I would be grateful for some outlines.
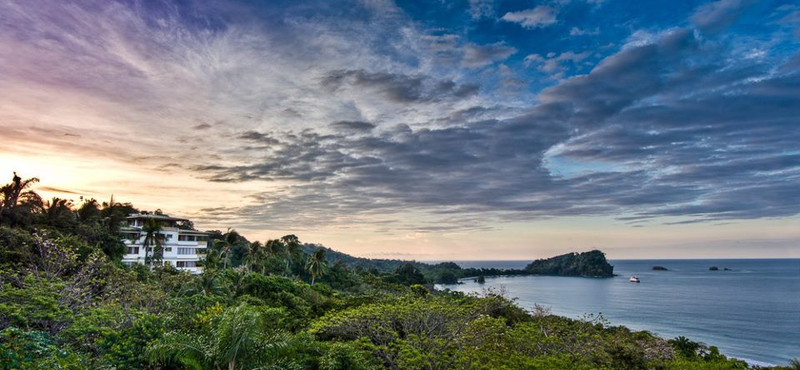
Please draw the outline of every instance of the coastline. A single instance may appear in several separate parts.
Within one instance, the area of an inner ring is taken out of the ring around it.
[[[460,279],[460,285],[437,284],[436,288],[465,292],[475,292],[492,287],[503,287],[507,296],[515,299],[522,308],[531,309],[534,303],[551,308],[554,315],[575,319],[586,313],[601,313],[615,325],[624,326],[634,330],[646,330],[665,338],[684,336],[719,348],[722,353],[754,365],[785,365],[790,359],[800,357],[800,353],[787,343],[797,343],[796,320],[798,295],[792,293],[798,290],[795,283],[800,277],[796,272],[798,259],[727,259],[726,263],[733,267],[733,271],[708,271],[709,260],[611,260],[619,277],[608,279],[563,279],[559,276],[487,276],[485,285],[479,286],[470,278]],[[630,272],[642,277],[642,284],[631,284],[624,278]],[[670,271],[651,271],[652,264],[666,264]]]
[[[781,364],[756,360],[744,357],[739,357],[723,352],[727,357],[745,361],[748,365],[753,366],[769,367],[778,366],[784,366],[787,364]],[[622,326],[635,331],[647,331],[665,339],[670,339],[661,333],[646,329],[639,329],[623,324],[615,325],[611,322],[612,326]],[[505,277],[541,276],[551,276],[549,275],[498,275],[496,276],[486,276],[486,278]],[[452,290],[446,287],[448,284],[434,284],[434,289],[440,291]],[[554,277],[590,279],[592,277],[566,276],[556,276]],[[465,284],[461,281],[473,280],[477,277],[468,277],[466,278],[459,279],[459,284]],[[575,319],[565,315],[557,314],[552,315],[564,318]],[[531,307],[522,306],[523,309],[530,311]],[[506,297],[514,300],[519,299],[519,297]],[[591,314],[589,311],[584,314]]]

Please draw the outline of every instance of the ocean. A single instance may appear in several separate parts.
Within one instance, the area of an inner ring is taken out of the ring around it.
[[[608,279],[540,276],[498,277],[487,278],[485,284],[481,285],[468,278],[460,285],[443,285],[438,287],[464,292],[479,292],[488,287],[503,288],[509,298],[516,298],[519,305],[529,309],[537,304],[549,307],[555,315],[577,318],[589,313],[600,313],[614,325],[623,325],[636,330],[647,330],[666,338],[682,336],[718,347],[722,353],[756,364],[771,365],[785,365],[793,358],[800,358],[800,259],[722,259],[716,260],[612,260],[616,277]],[[528,262],[514,261],[456,261],[463,267],[522,268]],[[641,282],[637,284],[628,281],[631,275],[639,276]],[[652,266],[664,266],[670,271],[653,271]],[[711,266],[718,266],[720,271],[708,271]]]

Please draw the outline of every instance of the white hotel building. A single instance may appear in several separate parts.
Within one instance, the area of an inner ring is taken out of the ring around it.
[[[154,245],[149,246],[149,253],[145,250],[144,241],[147,233],[143,228],[148,219],[154,219],[162,225],[159,233],[163,250],[163,263],[171,265],[180,270],[184,270],[194,274],[202,272],[202,267],[197,265],[205,256],[205,250],[207,246],[208,234],[185,226],[190,224],[187,219],[178,218],[163,214],[132,214],[127,217],[127,223],[120,230],[123,236],[123,240],[127,247],[127,252],[122,259],[123,264],[130,266],[136,263],[144,264],[148,254],[152,257]]]

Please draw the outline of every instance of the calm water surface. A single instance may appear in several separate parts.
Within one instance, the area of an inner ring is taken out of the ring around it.
[[[517,297],[519,305],[531,309],[535,303],[550,307],[554,314],[576,318],[588,313],[601,313],[615,325],[624,325],[636,330],[648,330],[667,338],[682,335],[720,348],[723,353],[755,363],[772,364],[787,364],[790,358],[800,358],[800,259],[776,260],[627,260],[611,261],[617,277],[605,279],[537,276],[487,278],[483,286],[469,279],[458,285],[446,285],[439,287],[465,292],[479,292],[488,287],[503,287],[509,297]],[[517,268],[524,267],[525,263],[517,261],[458,262],[462,267],[480,267]],[[642,280],[639,284],[628,282],[630,275],[636,275]],[[665,266],[671,271],[653,271],[652,266]],[[709,266],[718,266],[721,271],[709,271]],[[723,271],[727,267],[732,271]]]

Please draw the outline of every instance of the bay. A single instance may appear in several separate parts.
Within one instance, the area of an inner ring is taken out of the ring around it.
[[[638,330],[647,330],[667,338],[682,336],[711,345],[719,347],[722,353],[756,364],[787,364],[791,358],[800,358],[800,259],[722,259],[718,260],[621,260],[611,261],[617,275],[614,279],[541,276],[488,277],[485,284],[478,284],[472,279],[464,279],[463,284],[438,286],[456,291],[475,293],[488,288],[503,289],[509,298],[516,298],[519,305],[530,310],[536,303],[550,308],[554,314],[574,318],[600,313],[614,325],[622,325]],[[463,267],[523,268],[527,261],[455,261]],[[628,282],[631,275],[639,276],[641,283]],[[670,271],[653,271],[652,266],[664,266]],[[717,266],[720,271],[709,271],[710,266]]]

